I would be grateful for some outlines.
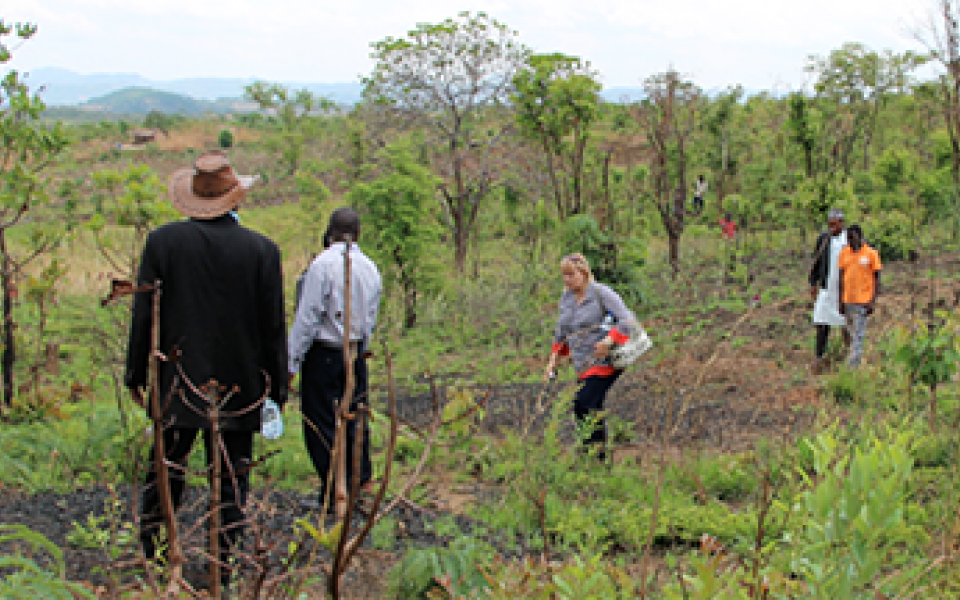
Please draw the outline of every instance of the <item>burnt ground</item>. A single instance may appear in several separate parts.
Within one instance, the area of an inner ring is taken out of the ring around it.
[[[113,579],[123,584],[134,582],[138,571],[122,564],[132,559],[136,550],[135,542],[121,544],[124,554],[112,561],[101,548],[82,547],[67,539],[75,523],[86,524],[89,516],[104,516],[105,504],[117,497],[124,508],[118,515],[120,522],[131,522],[131,489],[125,486],[114,492],[102,485],[61,494],[46,492],[30,496],[6,489],[0,494],[0,507],[4,523],[22,524],[43,535],[63,549],[67,579],[87,583],[107,596]],[[392,547],[375,549],[369,535],[345,577],[346,598],[368,598],[380,597],[389,570],[407,548],[446,545],[452,537],[437,535],[430,525],[441,518],[451,519],[461,531],[474,533],[474,523],[466,518],[431,510],[418,510],[400,504],[390,515],[396,524]],[[276,491],[254,491],[255,504],[266,508],[254,511],[256,526],[249,529],[248,542],[258,536],[276,549],[285,551],[287,544],[295,541],[295,523],[312,515],[299,504],[308,496],[296,492]],[[206,514],[207,492],[191,487],[186,494],[184,504],[178,514],[178,521],[185,548],[201,549],[206,544],[206,528],[201,524]],[[21,552],[42,564],[50,565],[50,557],[42,552],[35,553],[23,542],[0,543],[0,554],[6,555]],[[201,560],[194,559],[185,569],[186,580],[199,589],[206,588],[206,572]],[[495,536],[488,536],[488,541],[506,556],[520,554],[520,548],[507,545]],[[325,548],[318,548],[319,562],[329,563],[330,554]],[[363,516],[355,515],[352,532],[357,532],[363,525]],[[277,570],[280,554],[275,552],[271,557],[272,568]],[[251,577],[252,570],[244,570],[244,577]],[[312,514],[314,524],[318,518]]]
[[[628,441],[614,447],[615,458],[642,453],[647,445],[664,443],[680,449],[692,446],[722,452],[739,452],[750,448],[761,438],[792,436],[810,429],[821,412],[832,408],[820,395],[818,380],[807,371],[812,351],[811,305],[802,286],[792,293],[766,298],[759,306],[732,308],[719,301],[696,311],[668,311],[643,322],[658,346],[642,364],[628,370],[610,392],[607,411],[629,430]],[[64,551],[68,579],[105,585],[108,561],[100,550],[82,548],[67,541],[73,522],[85,523],[89,515],[101,515],[111,492],[103,486],[63,494],[43,493],[32,496],[0,487],[0,522],[22,524],[48,537]],[[873,336],[891,325],[935,308],[953,308],[960,304],[960,284],[954,278],[960,267],[959,256],[950,255],[928,260],[887,264]],[[398,522],[392,547],[374,549],[369,538],[347,577],[348,597],[375,598],[383,595],[386,574],[408,547],[444,545],[451,540],[435,534],[430,523],[452,517],[460,530],[470,530],[471,520],[434,507],[425,511],[401,507],[391,515]],[[452,379],[473,389],[475,397],[486,397],[486,411],[476,424],[481,434],[501,435],[505,429],[529,428],[534,435],[543,427],[549,407],[572,390],[573,381],[561,381],[548,385],[532,383],[486,386],[461,375],[439,379],[441,404],[447,400],[443,390]],[[306,515],[299,505],[304,496],[294,492],[271,491],[265,500],[259,524],[265,539],[282,543],[291,538],[295,520]],[[732,286],[716,294],[715,283],[701,281],[682,292],[697,297],[750,297],[753,291],[780,287],[784,266],[774,260],[769,265],[751,265],[752,280],[748,289]],[[409,390],[399,393],[399,412],[406,421],[423,426],[428,420],[434,398],[428,393]],[[201,491],[193,489],[178,520],[188,528],[202,518]],[[443,485],[434,484],[430,495],[456,514],[456,505]],[[491,534],[490,541],[506,555],[523,552]],[[122,487],[118,493],[124,507],[130,507],[130,489]],[[542,359],[531,359],[531,374],[542,368]],[[187,577],[199,582],[203,573],[193,569]],[[922,277],[933,267],[939,272],[936,279]],[[572,436],[572,423],[568,423],[563,435]],[[13,548],[8,543],[0,552],[7,555]],[[477,487],[477,494],[497,493]]]

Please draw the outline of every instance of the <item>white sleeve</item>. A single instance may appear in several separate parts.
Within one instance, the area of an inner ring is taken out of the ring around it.
[[[325,290],[326,284],[326,278],[321,269],[311,265],[304,276],[300,301],[296,313],[288,338],[288,372],[297,373],[307,352],[314,341],[318,336],[321,320],[326,304],[326,298],[329,294],[329,290]]]

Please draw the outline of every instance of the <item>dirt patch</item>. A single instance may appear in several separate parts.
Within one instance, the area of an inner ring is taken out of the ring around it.
[[[47,537],[64,551],[67,578],[72,581],[82,581],[101,588],[110,584],[106,573],[112,572],[111,564],[100,547],[87,547],[67,539],[76,529],[74,523],[87,524],[89,517],[98,518],[104,514],[104,503],[112,497],[106,487],[98,486],[64,494],[40,493],[32,496],[8,489],[0,489],[0,523],[21,524]],[[436,546],[447,542],[434,534],[430,523],[451,513],[442,510],[421,512],[401,507],[390,513],[400,530],[391,549],[373,549],[370,536],[346,575],[347,598],[383,598],[388,571],[409,547]],[[257,515],[257,525],[263,539],[274,542],[276,548],[285,549],[287,543],[294,540],[294,525],[296,520],[310,515],[299,504],[305,496],[297,493],[274,491],[259,499],[270,506],[270,510]],[[203,518],[205,501],[200,490],[191,488],[177,517],[182,532],[188,531]],[[50,564],[50,557],[30,550],[25,544],[13,542],[0,545],[0,553],[11,554],[17,550],[41,564]],[[196,560],[187,565],[186,576],[192,585],[205,586],[205,571],[201,561]],[[123,506],[121,520],[130,523],[130,489],[124,487],[118,494]],[[199,526],[188,541],[188,547],[203,547],[206,528]],[[126,546],[120,561],[131,559],[136,548],[136,539]],[[131,573],[121,574],[121,581],[131,581]],[[363,524],[359,516],[354,523],[354,532]],[[462,528],[470,527],[465,521],[453,521]],[[252,532],[247,535],[248,540],[254,537]],[[329,557],[324,549],[320,555]]]

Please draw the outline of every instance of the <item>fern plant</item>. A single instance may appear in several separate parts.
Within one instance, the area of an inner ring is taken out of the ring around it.
[[[63,599],[72,600],[76,598],[95,598],[94,594],[84,587],[66,580],[66,569],[61,549],[45,537],[22,525],[2,524],[0,528],[0,545],[11,543],[28,546],[35,553],[44,553],[50,556],[53,568],[41,566],[31,558],[17,554],[0,556],[0,573],[5,573],[0,580],[0,598],[32,600],[38,598],[54,600]]]

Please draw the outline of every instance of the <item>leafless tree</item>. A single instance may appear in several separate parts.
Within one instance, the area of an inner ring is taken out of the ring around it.
[[[942,109],[951,145],[952,155],[952,171],[955,185],[960,185],[960,25],[960,3],[955,0],[935,0],[934,7],[929,10],[925,19],[917,24],[911,31],[914,38],[926,47],[932,57],[944,67],[945,71],[939,78],[941,92],[943,96]]]
[[[685,202],[687,190],[686,170],[687,166],[687,144],[697,124],[700,90],[675,70],[671,70],[648,77],[644,82],[645,99],[634,106],[634,114],[647,140],[650,154],[654,204],[660,214],[668,236],[670,264],[676,274],[679,270],[679,245],[684,226]]]

